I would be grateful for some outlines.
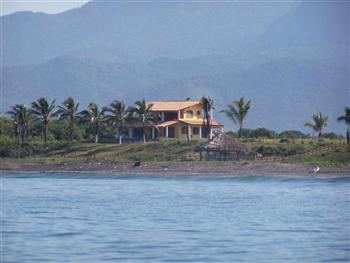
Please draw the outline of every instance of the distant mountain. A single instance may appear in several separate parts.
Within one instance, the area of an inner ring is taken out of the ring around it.
[[[314,112],[319,111],[331,117],[329,130],[342,131],[343,127],[335,121],[350,100],[349,65],[349,2],[344,1],[256,2],[152,2],[102,1],[94,0],[81,7],[54,15],[39,13],[23,12],[1,17],[3,25],[3,36],[1,40],[3,47],[3,87],[4,103],[2,111],[6,111],[9,106],[19,102],[28,103],[42,95],[62,101],[66,96],[73,96],[85,105],[92,100],[104,105],[115,99],[124,99],[129,104],[143,97],[150,100],[159,99],[184,99],[188,97],[195,99],[203,95],[210,95],[215,98],[217,110],[223,109],[231,100],[244,96],[252,100],[252,109],[246,122],[249,127],[263,126],[280,130],[301,128]],[[229,129],[233,126],[217,112],[217,116]]]
[[[280,17],[267,28],[263,36],[259,39],[258,44],[265,49],[282,49],[294,47],[295,48],[330,48],[335,47],[340,48],[349,47],[349,26],[350,22],[349,18],[350,6],[350,1],[305,1],[285,15]]]
[[[123,99],[129,104],[133,104],[137,99],[145,98],[149,100],[160,99],[184,99],[188,97],[197,99],[204,95],[209,95],[215,98],[217,111],[216,117],[229,124],[218,112],[233,100],[243,96],[252,100],[252,109],[248,118],[248,126],[253,127],[259,126],[275,128],[279,130],[288,129],[303,129],[303,123],[308,120],[312,112],[321,111],[331,116],[331,128],[338,131],[340,127],[335,121],[336,116],[341,115],[342,107],[348,103],[349,97],[347,68],[334,65],[324,65],[314,61],[290,59],[278,59],[252,66],[240,67],[226,67],[226,59],[220,56],[210,56],[184,60],[162,59],[146,65],[136,65],[100,62],[91,60],[72,57],[59,57],[41,65],[21,66],[9,67],[4,70],[4,94],[6,107],[18,103],[28,103],[41,96],[46,96],[50,98],[57,98],[59,103],[68,96],[72,96],[80,101],[85,106],[91,101],[106,105],[115,99]],[[199,63],[206,60],[206,64]]]
[[[296,4],[292,3],[284,4],[257,2],[248,6],[242,2],[201,2],[195,1],[181,2],[159,1],[155,2],[125,1],[91,1],[82,7],[58,14],[48,15],[42,13],[22,12],[2,17],[3,29],[2,37],[4,52],[3,64],[7,66],[12,65],[41,63],[60,55],[71,55],[115,62],[147,62],[161,56],[177,58],[193,57],[207,54],[232,52],[242,47],[263,33],[264,28],[277,17],[283,14]]]

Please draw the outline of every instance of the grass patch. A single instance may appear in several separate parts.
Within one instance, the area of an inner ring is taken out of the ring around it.
[[[122,144],[124,145],[112,144],[79,143],[63,145],[45,153],[23,158],[4,158],[1,160],[17,162],[31,162],[47,164],[78,163],[132,163],[138,161],[151,163],[168,162],[194,162],[199,161],[199,153],[195,151],[196,147],[206,141],[204,140],[192,140],[192,141],[172,139],[167,138],[155,142]],[[268,139],[254,138],[256,139],[242,140],[251,152],[260,152],[265,156],[290,156],[299,155],[321,146],[340,142],[337,140],[324,139],[320,140],[316,139],[296,139],[282,142],[278,139]],[[287,162],[311,164],[315,164],[325,166],[333,166],[345,164],[350,164],[350,152],[349,147],[344,144],[339,144],[339,147],[321,155],[298,158],[291,160],[287,160]]]
[[[320,156],[311,156],[304,159],[304,163],[306,164],[310,164],[322,166],[333,166],[346,165],[350,165],[350,152],[349,147],[348,149],[344,149],[331,152],[319,155]]]

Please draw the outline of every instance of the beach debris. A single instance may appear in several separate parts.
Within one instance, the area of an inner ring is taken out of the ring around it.
[[[319,166],[315,166],[313,170],[314,172],[315,175],[320,169],[320,167]]]
[[[135,162],[133,166],[135,167],[139,167],[141,165],[141,161],[137,161],[139,162]]]
[[[254,157],[255,160],[262,160],[263,156],[261,153],[256,153]]]

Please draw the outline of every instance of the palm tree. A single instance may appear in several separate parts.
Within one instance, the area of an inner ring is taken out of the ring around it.
[[[228,105],[228,109],[220,111],[223,113],[231,120],[236,124],[238,123],[239,125],[239,136],[241,139],[242,135],[243,122],[246,117],[251,106],[250,107],[251,102],[250,100],[246,102],[243,96],[237,101],[233,101]]]
[[[154,123],[158,118],[159,117],[155,113],[151,111],[152,104],[147,104],[145,100],[146,99],[144,99],[140,101],[136,101],[135,104],[136,106],[130,109],[130,111],[133,115],[132,116],[135,120],[141,122],[142,124],[142,128],[143,142],[146,143],[146,130],[145,132],[146,125]]]
[[[11,106],[12,110],[7,112],[11,117],[13,121],[16,139],[17,139],[17,143],[19,146],[20,142],[20,138],[22,144],[24,143],[26,134],[28,133],[30,117],[30,113],[27,109],[25,105],[21,104],[16,104],[16,105],[12,107]]]
[[[347,143],[350,144],[350,107],[345,107],[345,114],[343,116],[339,116],[336,121],[343,122],[347,125],[347,129],[346,133]]]
[[[214,106],[214,100],[212,99],[208,96],[207,97],[203,96],[200,100],[203,108],[203,128],[205,128],[207,138],[211,139],[211,126],[212,110],[215,109]]]
[[[304,126],[307,127],[312,128],[315,132],[319,133],[318,134],[319,139],[322,135],[322,130],[327,126],[328,122],[328,117],[326,116],[321,116],[323,115],[319,112],[317,112],[312,116],[312,120],[311,124],[310,122],[305,123]]]
[[[118,129],[118,132],[119,144],[122,144],[122,137],[125,123],[127,120],[130,114],[130,109],[127,109],[127,108],[123,101],[114,100],[110,105],[110,107],[105,107],[103,110],[104,112],[108,112],[109,114],[105,116],[108,122],[109,122]]]
[[[24,143],[25,139],[25,138],[29,133],[29,126],[31,119],[31,115],[29,111],[25,105],[21,104],[19,106],[18,104],[19,116],[19,123],[21,140],[22,144]]]
[[[44,144],[47,145],[48,130],[48,126],[49,122],[52,118],[56,116],[56,112],[54,112],[55,106],[55,100],[53,100],[50,104],[47,100],[47,99],[42,97],[36,101],[32,102],[32,105],[31,103],[32,108],[30,112],[43,122],[43,130]]]
[[[62,106],[58,106],[58,109],[57,114],[59,114],[59,120],[68,120],[68,124],[69,126],[68,130],[69,134],[69,142],[72,142],[73,138],[74,128],[76,121],[80,116],[78,111],[79,103],[76,103],[72,97],[68,97],[63,103]]]
[[[98,143],[99,141],[99,132],[101,123],[104,121],[104,112],[101,110],[99,108],[96,104],[91,102],[88,106],[88,108],[87,110],[83,110],[80,114],[81,115],[83,120],[90,122],[93,126],[95,131],[95,143]]]
[[[17,105],[11,107],[12,110],[7,112],[7,114],[9,114],[13,124],[14,128],[14,133],[17,141],[17,145],[21,144],[20,143],[20,139],[19,124],[19,116],[18,112]]]

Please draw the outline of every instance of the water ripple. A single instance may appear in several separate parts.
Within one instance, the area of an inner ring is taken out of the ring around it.
[[[80,174],[2,174],[3,186],[3,216],[4,262],[269,262],[350,262],[349,238],[350,234],[349,223],[350,219],[349,178],[339,177],[326,178],[310,176],[306,177],[248,176],[235,177],[223,176],[151,176]]]

